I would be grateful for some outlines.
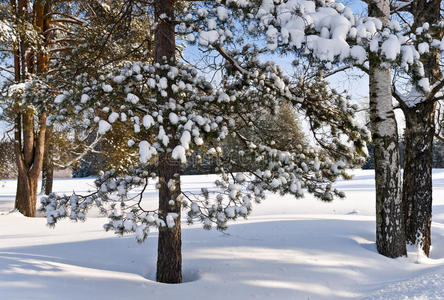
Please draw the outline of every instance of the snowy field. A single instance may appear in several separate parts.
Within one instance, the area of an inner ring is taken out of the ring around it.
[[[44,218],[25,218],[17,213],[9,213],[14,204],[15,180],[0,181],[0,299],[231,299],[362,299],[444,299],[444,170],[434,170],[434,197],[431,259],[423,257],[410,248],[409,258],[389,259],[377,254],[375,246],[374,189],[373,172],[359,170],[352,181],[340,181],[335,185],[346,192],[347,198],[329,203],[323,203],[308,196],[304,199],[297,200],[291,197],[270,194],[266,202],[256,206],[250,219],[231,224],[226,234],[215,231],[204,231],[198,226],[183,225],[183,264],[186,283],[178,285],[167,285],[153,281],[156,261],[156,232],[144,244],[138,245],[132,236],[120,237],[103,231],[102,226],[106,220],[95,215],[82,224],[63,219],[54,229],[49,229]],[[85,191],[91,187],[93,179],[60,179],[55,182],[55,192]],[[184,176],[182,189],[191,191],[211,186],[215,176]],[[146,194],[146,205],[157,202],[155,190],[151,187]]]

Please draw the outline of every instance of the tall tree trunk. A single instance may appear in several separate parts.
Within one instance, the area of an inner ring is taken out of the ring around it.
[[[17,192],[16,196],[15,207],[24,215],[30,217],[34,217],[36,212],[37,190],[38,179],[41,171],[44,151],[44,144],[46,129],[46,112],[40,112],[38,120],[38,127],[35,126],[35,113],[34,108],[30,105],[26,105],[21,108],[17,103],[16,108],[17,117],[15,123],[15,145],[16,161],[18,169]],[[42,73],[46,71],[48,59],[47,55],[42,53],[37,53],[37,69],[34,63],[34,58],[35,52],[27,51],[28,46],[24,41],[23,37],[20,37],[18,46],[14,53],[15,81],[22,82],[27,78],[29,73],[37,72]],[[11,0],[11,5],[19,16],[23,17],[32,18],[37,26],[44,32],[48,29],[48,16],[50,1],[38,1],[34,3],[33,17],[28,11],[28,0],[20,0],[17,2]]]
[[[159,216],[165,218],[169,212],[178,215],[175,219],[175,225],[172,229],[166,226],[159,228],[157,270],[156,280],[165,283],[182,283],[182,277],[181,236],[181,224],[180,222],[181,204],[178,197],[180,194],[180,166],[179,162],[171,159],[168,154],[162,154],[159,160],[159,180],[160,184],[159,195]],[[175,27],[174,22],[160,19],[160,15],[166,15],[170,21],[174,19],[175,0],[155,1],[155,13],[158,24],[155,34],[155,63],[165,64],[164,58],[170,64],[174,64],[176,44],[175,39]],[[169,128],[166,124],[165,129],[167,133],[173,133],[174,127]],[[167,92],[170,97],[173,97],[172,89],[168,88]],[[171,141],[172,145],[168,145],[173,149],[175,141]],[[169,182],[174,182],[173,189]],[[170,204],[170,200],[174,201],[173,205]],[[172,86],[170,81],[169,86]],[[164,74],[167,79],[168,77]]]
[[[42,171],[42,182],[41,193],[47,195],[51,194],[53,187],[53,179],[54,169],[53,156],[54,154],[52,150],[52,137],[53,133],[51,127],[48,127],[46,131],[45,138],[45,146],[43,162]]]
[[[165,283],[182,283],[182,273],[181,234],[181,225],[180,221],[181,203],[176,200],[174,205],[170,205],[169,201],[178,197],[180,193],[180,164],[176,161],[164,157],[160,163],[159,172],[159,180],[161,184],[159,192],[159,215],[164,216],[169,213],[174,213],[178,215],[175,220],[175,224],[174,228],[164,227],[159,228],[158,247],[157,272],[156,280]],[[168,185],[169,180],[174,180],[175,184],[175,189],[171,191]]]
[[[413,109],[404,110],[406,122],[405,139],[404,174],[403,189],[403,202],[407,242],[413,245],[419,245],[427,256],[430,254],[431,239],[432,199],[432,174],[433,152],[433,139],[435,131],[434,122],[434,103],[429,102],[417,106]]]
[[[403,192],[402,196],[406,231],[407,243],[420,247],[427,256],[429,256],[431,243],[432,196],[432,174],[433,152],[433,141],[435,130],[435,126],[434,121],[436,104],[434,99],[430,99],[414,107],[402,106],[406,120],[405,141],[405,151],[403,185]],[[414,17],[413,30],[427,22],[433,24],[440,21],[440,8],[441,0],[417,0],[412,2],[412,13]],[[442,79],[442,74],[440,66],[440,54],[438,49],[431,49],[430,53],[423,55],[422,60],[424,67],[425,75],[432,84]],[[432,33],[434,39],[442,40],[442,33]],[[428,96],[424,94],[424,99]]]
[[[406,255],[405,237],[402,206],[401,199],[401,185],[400,162],[397,124],[395,118],[392,102],[391,83],[391,73],[389,69],[381,68],[379,60],[376,55],[371,55],[370,60],[370,117],[372,138],[374,146],[375,168],[376,196],[376,239],[377,249],[380,254],[389,257],[397,257]],[[390,13],[390,4],[388,0],[375,0],[369,2],[369,16],[378,18],[385,24],[389,21]]]

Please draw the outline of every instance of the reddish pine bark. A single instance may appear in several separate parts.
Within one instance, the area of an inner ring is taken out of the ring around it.
[[[181,204],[176,201],[174,205],[169,204],[170,200],[176,200],[180,192],[180,163],[171,159],[167,153],[160,156],[159,169],[159,180],[160,184],[159,195],[159,216],[164,217],[169,213],[174,213],[178,215],[176,219],[174,228],[163,227],[159,228],[158,247],[157,270],[156,280],[165,283],[182,283],[182,277],[181,237],[181,227],[180,220]],[[173,22],[161,21],[159,17],[165,14],[170,20],[174,19],[175,0],[155,1],[155,9],[156,21],[159,21],[155,34],[155,62],[164,64],[166,59],[169,64],[174,64],[176,44],[175,39],[175,26]],[[167,183],[171,180],[175,180],[175,191],[170,191]],[[172,92],[169,87],[166,92],[172,96]],[[172,133],[170,128],[166,127],[167,133]]]

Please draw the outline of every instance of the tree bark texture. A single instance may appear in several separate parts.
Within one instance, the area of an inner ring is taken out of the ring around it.
[[[375,166],[376,201],[376,243],[378,252],[385,256],[393,258],[406,255],[405,236],[401,198],[401,187],[400,160],[397,125],[393,109],[391,87],[391,73],[389,69],[381,68],[379,60],[377,56],[374,55],[370,57],[370,70],[369,74],[370,84],[370,117],[372,138],[374,146]],[[374,0],[369,3],[369,16],[379,18],[384,24],[389,21],[390,13],[390,4],[388,0]]]
[[[18,178],[17,193],[15,203],[15,208],[21,213],[25,216],[30,217],[35,217],[36,213],[37,195],[38,176],[37,179],[26,172],[18,171]]]
[[[433,141],[435,130],[434,120],[436,103],[433,97],[413,107],[402,106],[406,120],[405,141],[405,153],[402,197],[404,213],[407,243],[420,247],[427,256],[429,256],[431,243],[432,196]],[[440,0],[417,0],[412,2],[411,10],[414,17],[413,30],[427,22],[433,24],[440,21]],[[423,55],[421,59],[424,66],[425,75],[432,84],[442,79],[439,50],[433,49],[428,53]],[[443,33],[432,32],[433,38],[441,40]]]
[[[46,130],[46,115],[44,112],[40,117],[38,136],[28,141],[23,137],[23,144],[32,143],[33,147],[21,147],[20,134],[16,128],[16,139],[15,143],[16,155],[16,160],[18,168],[18,172],[17,191],[15,203],[15,208],[24,215],[28,217],[35,217],[36,212],[37,190],[38,181],[42,166],[44,150],[44,138]],[[34,131],[33,120],[34,122],[34,112],[29,109],[19,116],[16,122],[19,122],[21,118],[22,120],[21,124],[16,124],[16,127],[19,127],[25,136]]]
[[[15,107],[17,116],[15,122],[15,145],[16,161],[18,169],[17,191],[16,195],[15,206],[22,214],[28,217],[34,217],[36,212],[37,190],[38,179],[42,168],[46,127],[46,112],[39,112],[37,121],[35,110],[29,105],[18,106],[18,102]],[[15,82],[22,82],[27,79],[29,74],[35,72],[42,73],[46,71],[48,58],[45,54],[41,53],[36,54],[31,51],[27,51],[28,46],[24,41],[23,37],[20,37],[18,46],[14,53]],[[11,4],[17,14],[22,17],[32,18],[35,25],[45,32],[49,23],[47,19],[51,1],[35,1],[33,8],[33,15],[28,10],[28,0],[19,0],[18,2],[12,1]]]
[[[51,127],[48,127],[46,131],[45,138],[45,146],[43,162],[42,171],[42,182],[41,193],[45,195],[52,193],[53,185],[54,169],[53,156],[54,154],[52,150],[52,137],[53,133]]]
[[[405,134],[404,178],[403,185],[403,204],[407,242],[413,245],[417,245],[423,249],[424,253],[428,256],[430,252],[431,240],[432,198],[432,174],[433,152],[433,137],[435,132],[434,123],[434,103],[424,103],[415,107],[414,110],[405,110],[406,127]]]
[[[168,154],[162,154],[159,160],[159,181],[160,185],[159,194],[159,216],[164,218],[169,213],[175,213],[177,215],[174,228],[163,227],[159,228],[157,268],[156,280],[165,283],[182,283],[182,277],[181,236],[181,226],[180,222],[181,204],[178,198],[180,194],[180,166],[179,162],[171,159]],[[173,21],[167,21],[174,19],[175,0],[155,1],[155,16],[158,23],[155,34],[155,62],[161,64],[165,64],[165,58],[169,64],[175,63],[175,51],[176,47],[175,36],[175,26]],[[167,133],[173,133],[174,127],[170,127],[166,124],[165,129]],[[168,88],[167,93],[173,97],[172,89]],[[174,189],[167,183],[175,181]],[[167,16],[168,20],[162,20],[161,15]],[[174,141],[172,141],[170,147],[174,147]],[[173,205],[170,204],[170,200],[174,201]],[[167,78],[166,74],[162,74]],[[171,81],[168,85],[171,86]]]
[[[161,162],[159,170],[159,180],[161,184],[159,192],[159,212],[161,216],[166,216],[167,213],[174,213],[178,215],[174,228],[163,227],[159,228],[158,247],[157,273],[156,280],[165,283],[182,283],[182,273],[181,234],[181,225],[180,221],[181,203],[174,201],[175,205],[170,205],[169,201],[176,199],[180,194],[180,179],[179,175],[180,169],[180,164],[176,161],[169,159],[165,157]],[[175,189],[171,191],[168,185],[169,180],[175,180]]]

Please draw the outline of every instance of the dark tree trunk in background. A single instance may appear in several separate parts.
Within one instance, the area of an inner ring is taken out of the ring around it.
[[[434,103],[425,103],[417,106],[412,110],[404,110],[406,122],[405,139],[404,175],[403,190],[403,201],[407,242],[414,245],[419,245],[427,256],[429,255],[431,243],[432,196],[432,173],[433,151],[433,137],[435,132],[434,123]]]
[[[435,131],[435,125],[434,123],[436,100],[432,97],[420,104],[413,107],[402,105],[403,111],[406,119],[405,142],[405,151],[403,185],[403,203],[405,223],[407,242],[422,248],[425,254],[429,257],[431,242],[432,196],[432,175],[433,153],[433,142]],[[413,30],[427,22],[430,24],[435,24],[440,21],[440,10],[441,0],[414,0],[411,6],[411,11],[414,17]],[[422,57],[422,62],[424,66],[425,75],[429,80],[431,85],[436,82],[442,79],[440,63],[440,54],[438,49],[431,49],[431,51]],[[432,32],[433,38],[441,40],[443,35],[442,33]],[[424,99],[428,96],[424,94]]]
[[[393,258],[406,255],[405,237],[402,206],[401,199],[401,183],[399,146],[397,125],[393,109],[391,87],[391,73],[389,69],[381,68],[379,60],[376,55],[370,55],[370,70],[369,74],[370,86],[370,117],[372,138],[374,147],[375,171],[376,197],[376,243],[378,252],[385,256]],[[389,21],[390,15],[390,4],[388,0],[376,0],[369,3],[369,16],[378,18],[385,24]]]
[[[45,195],[49,195],[52,191],[53,187],[54,169],[53,156],[52,145],[53,147],[52,140],[52,134],[53,136],[52,128],[48,127],[46,131],[45,138],[45,146],[43,162],[42,171],[42,182],[41,193]]]
[[[180,221],[181,203],[177,200],[180,193],[180,166],[179,162],[171,159],[169,154],[162,154],[159,160],[159,180],[160,184],[159,195],[159,216],[164,217],[169,213],[175,213],[177,215],[174,228],[163,227],[159,228],[157,270],[156,280],[165,283],[182,283],[182,277],[181,236],[181,226]],[[155,2],[155,9],[156,21],[159,22],[155,34],[155,62],[165,64],[165,58],[169,64],[174,64],[176,44],[175,39],[175,27],[174,22],[165,20],[160,20],[160,15],[166,15],[170,21],[174,19],[175,0],[163,0]],[[172,133],[173,128],[166,125],[166,133]],[[170,180],[175,182],[175,188],[169,188],[169,184]],[[167,93],[173,97],[172,89],[168,88]],[[174,205],[170,205],[170,200],[174,201]],[[174,148],[174,140],[172,143],[171,148]],[[171,81],[168,85],[171,86]],[[167,79],[168,77],[164,74]]]
[[[53,150],[52,152],[53,143],[52,138],[53,134],[52,127],[46,128],[44,140],[44,154],[42,168],[42,187],[41,192],[46,195],[48,195],[52,192],[53,184],[53,175],[54,171],[53,156]],[[47,15],[51,8],[52,0],[46,0],[42,6],[42,4],[36,5],[36,13],[38,17],[36,23],[42,30],[44,32],[50,28],[50,20]],[[46,72],[47,66],[49,62],[49,57],[42,53],[38,53],[38,59],[37,72],[40,73]],[[49,41],[48,35],[44,35],[46,45]]]

